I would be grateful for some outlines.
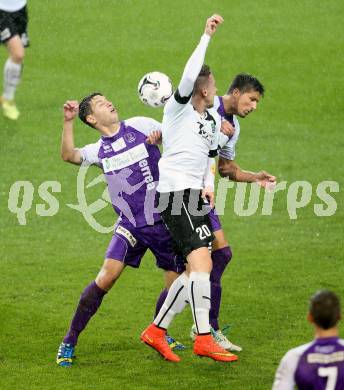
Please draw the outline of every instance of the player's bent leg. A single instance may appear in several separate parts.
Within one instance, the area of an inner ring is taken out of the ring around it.
[[[180,360],[180,358],[172,352],[166,340],[166,330],[176,314],[181,313],[187,304],[188,298],[187,290],[188,282],[188,278],[185,272],[173,282],[169,290],[166,298],[159,312],[151,325],[143,331],[140,338],[145,343],[153,348],[163,356],[166,360],[175,361],[175,362]]]
[[[168,289],[170,288],[172,284],[180,275],[181,274],[174,271],[166,270],[164,271],[165,287],[166,287],[161,293],[159,297],[156,305],[156,309],[154,318],[156,318],[166,298],[168,293]],[[174,351],[182,351],[186,349],[186,347],[180,342],[170,335],[166,333],[166,340],[170,348]]]
[[[157,316],[167,296],[168,292],[169,289],[172,284],[180,275],[180,274],[174,271],[166,270],[164,270],[164,277],[165,287],[161,292],[156,303],[155,313],[154,318]]]
[[[111,288],[122,272],[125,266],[124,262],[112,259],[106,259],[95,281],[92,282],[86,287],[81,295],[79,302],[68,331],[63,341],[60,345],[56,359],[56,363],[61,366],[68,367],[72,366],[74,355],[74,351],[80,334],[85,328],[92,317],[96,313],[102,302],[104,296]]]
[[[18,119],[20,114],[15,104],[14,100],[16,89],[21,80],[22,68],[22,64],[24,57],[24,47],[20,38],[18,34],[9,39],[6,43],[7,48],[9,53],[9,57],[5,63],[4,68],[4,72],[3,93],[1,99],[1,103],[3,111],[4,116],[10,119],[14,120]]]

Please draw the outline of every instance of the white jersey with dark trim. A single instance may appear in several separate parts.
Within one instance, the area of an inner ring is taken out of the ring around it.
[[[2,10],[8,12],[13,12],[17,11],[21,9],[26,5],[27,1],[25,0],[0,0],[0,10]]]
[[[160,175],[159,184],[157,188],[158,192],[169,192],[178,191],[186,189],[201,189],[203,186],[203,178],[206,170],[209,154],[211,150],[217,150],[218,142],[218,136],[221,125],[220,117],[213,110],[207,110],[202,113],[197,112],[190,102],[193,87],[202,66],[205,54],[210,37],[204,33],[199,44],[193,53],[186,65],[181,81],[175,94],[169,99],[164,108],[164,114],[162,126],[163,153],[159,163],[159,169]]]
[[[220,129],[220,124],[219,117],[207,111],[202,116],[197,112],[190,103],[184,104],[179,104],[173,95],[168,103],[171,103],[166,108],[162,125],[163,154],[159,162],[159,169],[160,175],[159,184],[157,190],[160,192],[168,192],[177,191],[189,188],[194,189],[201,189],[203,185],[203,179],[207,164],[210,149],[217,149],[217,136]]]

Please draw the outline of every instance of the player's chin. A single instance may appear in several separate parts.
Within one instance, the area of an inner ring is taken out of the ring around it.
[[[112,118],[111,118],[114,123],[120,122],[119,121],[119,117],[117,113],[118,112],[113,112],[112,114]]]

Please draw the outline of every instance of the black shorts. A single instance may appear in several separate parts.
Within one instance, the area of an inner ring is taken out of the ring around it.
[[[7,12],[0,9],[0,42],[5,43],[14,36],[18,34],[21,39],[24,47],[29,47],[29,40],[27,32],[28,19],[28,15],[26,6],[17,11],[13,12]]]
[[[203,247],[211,248],[211,244],[215,237],[214,237],[209,216],[209,209],[206,202],[201,196],[201,190],[185,189],[187,190],[159,194],[159,207],[161,216],[173,239],[176,247],[175,249],[177,253],[182,255],[186,258],[193,250]]]

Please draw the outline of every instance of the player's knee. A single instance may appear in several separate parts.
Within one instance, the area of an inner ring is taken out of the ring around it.
[[[118,278],[118,276],[113,275],[113,274],[102,271],[101,270],[96,279],[96,282],[99,287],[105,291],[109,291],[115,283]]]
[[[124,268],[110,267],[106,265],[108,264],[104,264],[104,265],[97,276],[96,281],[97,285],[102,289],[106,291],[110,290],[120,276],[123,269]]]
[[[25,53],[24,48],[16,48],[15,50],[11,51],[10,56],[12,61],[18,64],[22,64],[25,56]]]
[[[212,244],[212,249],[213,251],[228,247],[229,247],[229,244],[224,237],[218,236],[215,235],[215,239]]]

